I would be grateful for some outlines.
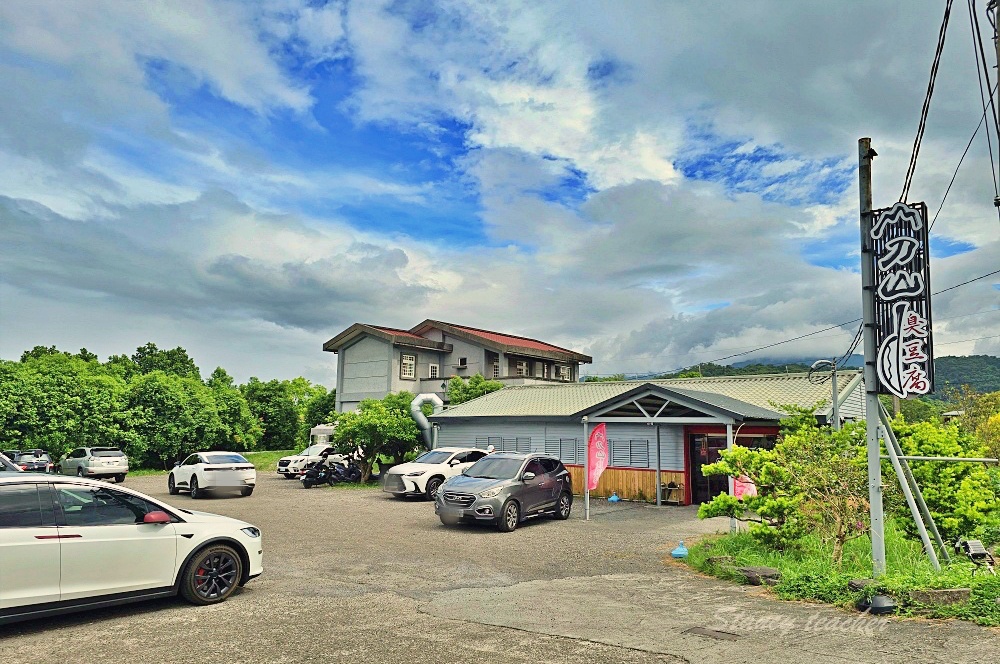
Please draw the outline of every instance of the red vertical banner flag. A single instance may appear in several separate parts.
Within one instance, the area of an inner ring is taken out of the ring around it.
[[[592,490],[596,488],[601,475],[608,465],[609,461],[610,455],[606,434],[606,423],[599,423],[591,432],[588,443],[588,463],[589,469],[587,481],[587,489]]]

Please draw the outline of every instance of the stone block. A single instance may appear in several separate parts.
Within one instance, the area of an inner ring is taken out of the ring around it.
[[[971,588],[958,588],[954,589],[926,590],[915,590],[909,592],[909,599],[914,602],[926,605],[941,606],[965,603],[969,600],[971,593]]]

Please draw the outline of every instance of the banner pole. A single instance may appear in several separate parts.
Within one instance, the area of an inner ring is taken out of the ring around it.
[[[583,437],[585,453],[583,478],[584,496],[584,502],[585,520],[589,521],[590,515],[590,501],[589,478],[589,455],[588,426],[588,420],[587,416],[582,416],[583,430]]]

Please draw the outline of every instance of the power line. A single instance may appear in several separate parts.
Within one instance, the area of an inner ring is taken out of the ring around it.
[[[985,107],[983,113],[975,130],[970,138],[964,151],[957,165],[937,211],[928,227],[928,232],[932,229],[943,207],[953,185],[957,177],[959,169],[968,153],[975,138],[985,121],[987,114]],[[996,93],[996,87],[994,87],[993,94],[991,94],[991,99]],[[989,142],[988,135],[986,140]]]
[[[941,343],[939,342],[935,342],[934,346],[949,345],[974,341],[996,338],[1000,338],[1000,335],[993,335],[989,336],[975,338]]]
[[[906,202],[915,169],[922,140],[926,127],[926,123],[943,49],[952,6],[954,0],[947,0],[945,11],[939,33],[937,47],[932,65],[927,89],[916,134],[909,164],[899,202]]]
[[[781,341],[711,360],[695,364],[706,364],[715,363],[749,354],[809,337],[849,325],[860,322],[861,318],[855,319]],[[994,275],[1000,273],[999,269],[932,293],[932,296],[941,294]],[[990,311],[997,311],[995,308],[952,317],[935,319],[939,321],[983,313]],[[690,368],[695,365],[691,364],[672,371],[654,371],[641,373],[657,373],[661,374],[674,373]],[[959,342],[948,342],[934,345],[946,345]],[[856,348],[856,343],[852,341],[852,347]],[[851,355],[847,355],[848,360]]]
[[[991,272],[974,278],[967,281],[963,282],[942,290],[936,292],[931,295],[937,295],[960,287],[987,277],[1000,273],[1000,269]]]

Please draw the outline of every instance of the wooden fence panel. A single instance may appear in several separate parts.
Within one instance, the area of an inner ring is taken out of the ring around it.
[[[642,500],[652,503],[656,503],[655,470],[649,469],[634,469],[609,467],[601,475],[597,488],[591,491],[591,495],[597,497],[609,497],[614,490],[620,498],[630,500]],[[565,465],[572,477],[574,495],[582,496],[584,491],[584,470],[582,466],[576,465]],[[661,470],[660,475],[661,483],[674,482],[682,487],[685,480],[683,472],[675,471]]]

